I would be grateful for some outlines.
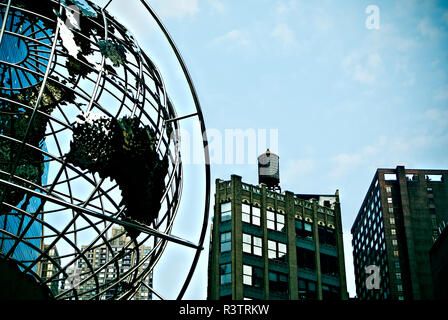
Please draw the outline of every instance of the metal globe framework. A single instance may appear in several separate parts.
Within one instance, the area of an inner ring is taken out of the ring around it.
[[[107,11],[108,4],[102,8],[87,0],[1,0],[0,7],[2,17],[0,37],[0,148],[0,240],[2,259],[15,261],[23,274],[31,275],[39,284],[50,287],[55,284],[58,289],[51,296],[57,299],[132,299],[142,285],[159,298],[164,298],[145,281],[154,269],[169,241],[195,250],[194,258],[177,298],[182,298],[191,279],[202,249],[207,225],[210,193],[210,172],[204,122],[197,94],[179,51],[158,17],[145,1],[140,2],[159,26],[174,52],[185,75],[196,109],[194,114],[178,115],[170,99],[161,73],[147,54],[141,50],[132,34]],[[171,234],[182,195],[182,169],[179,131],[181,119],[195,116],[203,133],[205,178],[204,213],[201,232],[197,241],[186,240]],[[94,264],[87,253],[96,248],[107,248],[108,255],[104,263]],[[42,263],[51,263],[56,270],[51,277],[43,278],[39,272]],[[152,150],[156,165],[166,161],[166,166],[146,165],[145,171],[138,164],[150,156],[147,150]],[[84,268],[76,286],[64,286],[81,264]],[[87,125],[93,138],[80,134],[80,142],[76,144],[76,129]],[[126,235],[126,242],[119,251],[114,251],[110,242]],[[80,158],[87,158],[97,167],[82,166]],[[106,174],[102,171],[105,162],[117,176]],[[143,155],[132,163],[133,150],[139,150]],[[113,277],[105,279],[101,276],[107,270],[113,270]],[[94,282],[89,290],[79,290],[79,286]],[[111,229],[121,226],[120,233],[110,236]],[[50,256],[53,247],[58,247],[59,257]],[[110,142],[113,130],[120,144]],[[121,262],[127,259],[131,264],[124,269]],[[87,144],[83,154],[78,150],[82,143]],[[113,159],[118,153],[122,156],[119,163]],[[145,172],[152,177],[141,182]],[[161,197],[150,197],[158,189]],[[140,249],[144,246],[150,249],[143,254]],[[104,155],[105,146],[113,151]],[[98,165],[99,156],[106,160]],[[157,173],[162,184],[157,184]]]

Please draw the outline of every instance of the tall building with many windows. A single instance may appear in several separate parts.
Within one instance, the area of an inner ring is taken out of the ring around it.
[[[121,286],[126,286],[135,275],[134,268],[140,268],[140,272],[144,269],[148,268],[149,260],[138,266],[135,265],[136,255],[142,257],[147,255],[151,248],[147,246],[140,246],[137,253],[134,249],[134,245],[127,238],[126,233],[122,227],[112,227],[112,234],[110,238],[110,246],[105,244],[89,249],[85,246],[81,246],[89,263],[83,262],[80,258],[77,265],[66,271],[71,275],[69,279],[72,283],[65,283],[61,291],[70,290],[70,287],[76,286],[78,290],[79,299],[84,300],[97,299],[98,294],[95,283],[97,280],[101,286],[117,279],[117,274],[128,274],[121,283]],[[132,295],[132,300],[152,300],[152,291],[149,289],[153,287],[153,272],[151,271],[145,278],[141,286],[135,289]],[[119,290],[120,286],[115,286],[108,289],[106,284],[104,294],[101,299],[108,300],[116,299],[121,293],[117,289]],[[107,265],[107,262],[117,256],[117,253],[121,258],[115,263]],[[95,270],[94,277],[89,269],[89,264]]]
[[[297,195],[288,191],[281,193],[270,190],[263,184],[256,186],[243,183],[240,176],[232,175],[230,181],[216,180],[216,187],[214,214],[209,255],[208,286],[208,299],[231,299],[235,300],[248,299],[279,299],[304,300],[347,299],[340,207],[338,192],[334,195]]]
[[[434,298],[429,252],[439,232],[439,226],[442,221],[448,221],[448,188],[447,184],[448,170],[417,170],[407,169],[403,166],[398,166],[394,169],[378,169],[371,184],[351,230],[357,294],[359,299],[391,299],[395,300],[412,299],[430,299]]]
[[[48,259],[44,259],[39,264],[39,272],[42,280],[49,280],[48,285],[50,289],[55,297],[59,292],[59,277],[57,276],[58,272],[58,268],[54,262],[59,265],[61,264],[61,260],[56,246],[47,251],[49,256],[52,260]],[[49,248],[49,245],[44,244],[43,249],[46,250]]]
[[[42,58],[48,58],[49,54],[46,46],[51,43],[49,37],[49,31],[40,20],[29,22],[19,8],[13,5],[6,14],[7,6],[5,1],[0,6],[0,24],[4,29],[0,41],[0,178],[8,180],[13,175],[33,182],[37,185],[46,186],[49,167],[48,157],[40,154],[31,148],[20,148],[18,142],[22,141],[27,131],[27,143],[46,152],[45,135],[39,136],[32,136],[37,131],[28,128],[29,118],[23,116],[25,108],[13,102],[14,97],[35,86],[41,81],[39,76],[34,75],[33,72],[45,72],[45,64]],[[43,216],[37,211],[41,206],[41,199],[24,192],[9,189],[3,185],[0,188],[0,258],[4,256],[12,258],[17,262],[20,269],[26,268],[38,255],[38,250],[42,244],[39,239],[42,233],[42,224],[37,221],[32,221],[35,214],[39,220]],[[30,270],[31,275],[38,272],[36,265]],[[20,243],[16,243],[17,236],[22,237]],[[24,67],[29,68],[31,72],[24,71]],[[18,214],[21,209],[25,214]],[[40,192],[39,187],[33,190]]]

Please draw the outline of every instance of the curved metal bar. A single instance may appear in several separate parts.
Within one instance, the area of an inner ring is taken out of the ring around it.
[[[106,244],[111,240],[104,237],[113,224],[129,227],[146,234],[146,239],[142,242],[133,239],[135,246],[134,250],[133,267],[125,274],[120,274],[116,265],[117,274],[116,279],[111,285],[118,284],[128,278],[135,282],[129,290],[125,289],[119,298],[124,299],[130,299],[142,285],[142,281],[154,268],[156,264],[160,259],[169,241],[197,250],[187,278],[183,285],[187,287],[197,263],[197,258],[202,248],[202,242],[198,245],[186,240],[171,235],[172,227],[179,208],[183,179],[179,148],[180,137],[173,138],[166,135],[166,122],[173,122],[176,129],[174,133],[178,136],[178,118],[175,111],[170,104],[163,79],[159,71],[148,57],[139,50],[135,60],[131,58],[114,77],[120,81],[124,81],[125,87],[121,86],[105,75],[104,56],[101,70],[96,81],[88,76],[82,78],[88,81],[81,80],[81,76],[77,75],[73,78],[69,79],[58,71],[59,67],[65,67],[57,57],[68,57],[65,53],[59,50],[54,44],[58,41],[53,40],[51,53],[54,57],[44,58],[52,68],[52,76],[48,76],[48,66],[44,75],[41,71],[42,61],[38,51],[45,47],[36,42],[49,37],[39,37],[39,31],[35,31],[34,39],[27,33],[34,45],[31,60],[13,69],[21,86],[31,85],[33,79],[51,81],[62,89],[70,90],[78,98],[89,103],[88,111],[95,106],[105,114],[109,114],[107,106],[100,106],[103,91],[109,93],[115,101],[119,101],[119,114],[122,108],[133,115],[139,110],[139,117],[143,123],[152,125],[159,136],[157,142],[157,150],[169,158],[169,172],[161,202],[163,209],[154,223],[154,228],[132,221],[123,221],[119,219],[121,213],[124,208],[116,204],[107,193],[118,185],[102,187],[102,179],[98,180],[93,173],[91,179],[88,173],[80,171],[65,161],[58,138],[70,133],[73,125],[67,116],[69,112],[59,106],[55,106],[62,116],[53,116],[41,113],[36,107],[24,106],[27,110],[32,110],[34,114],[45,116],[50,123],[49,130],[44,136],[54,138],[60,157],[56,157],[30,144],[11,137],[0,135],[0,138],[19,143],[22,148],[29,148],[35,150],[48,157],[45,161],[49,163],[55,162],[61,165],[58,173],[52,183],[47,186],[37,186],[35,190],[31,190],[35,184],[15,175],[15,170],[9,173],[9,179],[2,180],[0,187],[15,188],[25,191],[28,196],[36,197],[42,200],[41,204],[49,202],[57,206],[50,206],[51,210],[43,211],[43,204],[38,210],[42,215],[42,222],[48,213],[63,214],[70,210],[74,213],[71,218],[72,224],[67,225],[63,231],[53,230],[56,235],[42,233],[40,237],[42,244],[44,239],[53,239],[53,244],[69,236],[75,236],[75,243],[71,245],[77,247],[76,237],[81,230],[95,230],[97,235],[87,248],[83,246],[83,254],[89,248],[97,248]],[[111,38],[123,44],[126,49],[135,54],[135,50],[129,46],[129,37],[124,28],[103,10],[95,8],[99,15],[103,16],[104,26],[97,22],[100,18],[86,18],[98,26],[96,30],[103,28],[106,34],[108,22],[117,30],[116,34],[110,34]],[[70,184],[74,181],[86,181],[95,187],[86,201],[74,198]],[[92,272],[85,272],[88,276],[84,283],[94,278],[97,286],[90,291],[96,291],[95,298],[100,298],[105,291],[100,292],[104,287],[103,283],[99,283],[97,277],[104,268],[113,265],[112,261],[108,259],[106,265],[102,268],[92,269],[93,265],[88,264]],[[142,244],[149,239],[153,242],[153,251],[141,258],[138,246]],[[80,255],[75,253],[62,255],[73,262],[64,266],[64,270],[77,260]],[[79,294],[85,294],[76,290],[68,290],[63,293],[63,298],[68,296],[78,298]],[[82,89],[89,85],[89,81],[95,84],[94,94],[90,95]],[[90,42],[95,41],[96,36],[90,37],[80,32],[79,35]],[[205,203],[206,209],[209,205],[209,187],[206,188]],[[76,222],[82,219],[88,223],[85,227],[77,227]],[[23,231],[21,241],[31,241],[27,234]],[[206,161],[206,185],[210,184],[210,178],[207,172],[208,161]],[[75,101],[76,109],[81,110],[79,100]],[[134,87],[131,82],[132,78],[139,79]],[[56,282],[57,278],[47,279],[46,283]],[[104,230],[99,231],[99,225],[104,221]],[[17,181],[24,181],[25,187],[17,185]],[[120,212],[109,211],[110,205]],[[200,108],[193,92],[196,108]],[[40,96],[46,82],[42,81]],[[122,97],[114,93],[118,91],[124,93]],[[200,114],[201,128],[205,128],[202,119]],[[41,221],[39,217],[34,216],[34,221]],[[156,117],[152,116],[152,108],[156,113]],[[151,290],[159,297],[163,299],[155,290]],[[60,1],[50,0],[59,4],[61,11]],[[68,191],[64,191],[64,185],[68,186]],[[72,88],[66,85],[68,79]],[[63,128],[53,126],[53,122]],[[78,61],[84,67],[84,61]],[[163,111],[168,110],[168,117]],[[17,106],[18,102],[10,100]],[[64,179],[60,179],[61,175],[65,175]],[[72,170],[70,176],[67,170]],[[114,260],[116,264],[119,256]],[[25,76],[20,80],[21,74]],[[55,21],[47,18],[51,22]],[[99,218],[99,222],[94,221]]]
[[[203,226],[198,246],[201,247],[203,245],[208,224],[210,200],[210,160],[205,126],[199,100],[194,86],[188,70],[179,51],[164,25],[149,5],[146,0],[139,0],[155,20],[164,34],[175,54],[181,66],[187,81],[196,106],[201,126],[201,130],[203,137],[205,164],[206,186],[206,194]],[[197,250],[191,267],[183,286],[177,298],[181,300],[190,282],[199,259],[200,254],[200,250]]]
[[[102,57],[100,69],[98,73],[97,81],[96,83],[86,112],[89,113],[92,107],[93,101],[95,100],[96,102],[96,97],[99,84],[103,76],[104,71],[105,57],[103,54]],[[103,10],[101,10],[103,16],[104,26],[104,33],[105,41],[108,41],[108,31],[107,20]]]
[[[61,168],[63,167],[67,167],[76,173],[82,176],[85,180],[91,184],[91,185],[96,186],[96,185],[86,174],[82,172],[74,166],[68,165],[65,161],[58,158],[51,154],[40,149],[35,146],[27,144],[25,144],[27,147],[39,151],[43,154],[54,160],[52,161],[56,161],[61,164]],[[103,196],[104,196],[118,209],[119,209],[119,205],[117,205],[113,199],[105,192],[101,189],[102,193],[103,191]],[[19,143],[20,143],[20,141],[11,137],[0,134],[0,137]],[[14,176],[13,177],[19,178],[21,177]],[[56,181],[52,182],[56,185]],[[46,193],[49,190],[45,190]]]
[[[16,185],[12,183],[2,179],[0,179],[0,183],[11,187],[25,191],[35,196],[54,203],[59,204],[72,209],[83,212],[97,218],[103,219],[124,226],[135,229],[142,232],[149,234],[189,247],[196,249],[203,248],[191,242],[175,236],[166,234],[154,229],[136,222],[130,222],[121,220],[108,216],[96,212],[70,203],[52,196],[43,194],[28,188]]]
[[[41,86],[36,102],[27,127],[21,143],[17,153],[10,167],[10,180],[12,177],[16,169],[19,160],[23,151],[24,145],[25,144],[29,134],[31,126],[35,118],[37,109],[41,102],[50,70],[51,70],[51,65],[54,55],[57,41],[56,40],[59,34],[60,27],[57,24],[53,39],[53,43],[50,56],[48,60],[48,64]],[[8,252],[6,258],[11,257],[21,240],[16,241]],[[32,222],[24,229],[19,239],[23,237],[28,231],[31,226]],[[0,203],[3,203],[4,197],[2,195]],[[21,230],[21,226],[20,226],[18,230]],[[32,221],[35,219],[31,219]]]
[[[8,0],[5,11],[4,18],[1,28],[0,33],[0,46],[3,39],[3,35],[5,31],[6,24],[8,19],[8,16],[11,5],[12,0]]]

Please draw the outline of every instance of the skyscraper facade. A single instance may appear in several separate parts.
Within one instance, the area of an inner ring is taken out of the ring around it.
[[[439,233],[439,224],[443,221],[448,221],[448,201],[447,170],[419,170],[407,169],[403,166],[399,166],[394,169],[378,169],[375,175],[359,211],[351,230],[357,295],[361,299],[391,299],[395,300],[414,299],[434,299],[432,279],[429,257],[429,251]]]
[[[344,257],[339,197],[337,193],[333,195],[297,195],[288,191],[281,193],[270,190],[263,184],[256,186],[243,183],[240,176],[232,175],[230,181],[216,180],[216,187],[214,214],[209,255],[208,280],[208,299],[231,299],[235,300],[250,299],[273,299],[310,300],[347,299]]]
[[[50,289],[55,297],[59,292],[59,277],[54,277],[58,272],[58,267],[50,260],[43,260],[39,265],[39,270],[42,281],[50,280],[48,284]],[[61,260],[58,251],[56,247],[52,247],[48,252],[49,257],[55,261],[59,265],[61,265]],[[44,244],[43,249],[47,250],[49,246]]]
[[[2,35],[0,46],[0,153],[0,177],[9,181],[11,172],[18,177],[27,179],[43,186],[47,184],[48,166],[47,158],[43,155],[37,156],[38,152],[27,147],[19,148],[19,142],[24,138],[28,125],[29,119],[22,116],[26,111],[23,107],[10,102],[11,97],[19,95],[25,90],[35,87],[42,77],[23,71],[24,67],[30,67],[34,71],[40,72],[45,71],[46,66],[40,58],[32,58],[33,50],[37,50],[42,53],[42,57],[48,57],[46,47],[50,42],[48,31],[42,22],[38,20],[31,22],[24,17],[21,11],[11,7],[6,21],[3,21],[5,16],[6,4],[1,5],[0,25],[4,23],[5,31]],[[31,222],[35,213],[40,220],[43,216],[36,211],[41,205],[40,198],[9,189],[2,184],[0,191],[1,201],[5,201],[14,207],[27,213],[16,215],[18,211],[10,207],[2,207],[0,214],[0,253],[18,261],[21,269],[28,265],[32,260],[36,259],[38,254],[36,248],[40,248],[41,244],[39,238],[42,233],[42,226],[38,221]],[[31,129],[26,142],[42,150],[46,150],[45,137],[34,137]],[[23,233],[23,241],[16,245],[15,236],[19,236]],[[33,266],[32,272],[37,272],[37,266]],[[19,34],[24,37],[18,37],[12,33]],[[11,140],[6,137],[15,139],[18,141]],[[39,158],[40,162],[35,160]]]
[[[133,244],[129,245],[130,241],[127,238],[126,233],[122,227],[113,227],[110,239],[110,247],[105,244],[86,250],[87,246],[81,246],[82,250],[85,251],[85,255],[88,260],[88,264],[79,259],[77,265],[66,271],[72,276],[68,278],[74,282],[63,284],[62,292],[70,289],[71,286],[76,286],[78,294],[80,300],[85,300],[96,299],[100,295],[96,290],[95,282],[98,281],[100,285],[104,285],[104,294],[101,294],[101,299],[107,300],[112,299],[116,299],[120,294],[115,287],[108,289],[106,284],[112,281],[116,281],[117,274],[124,274],[129,271],[129,275],[123,280],[122,285],[129,283],[133,275],[131,268],[134,268],[135,255],[139,253],[140,257],[147,255],[151,248],[147,246],[140,246],[137,253],[134,249]],[[151,271],[145,278],[141,286],[139,286],[133,295],[133,300],[152,300],[152,293],[149,288],[153,288],[153,272]],[[119,259],[116,264],[110,264],[105,268],[107,262],[119,253],[122,252]],[[96,272],[96,277],[90,276],[89,263]],[[149,261],[147,261],[138,267],[140,270],[148,268]]]

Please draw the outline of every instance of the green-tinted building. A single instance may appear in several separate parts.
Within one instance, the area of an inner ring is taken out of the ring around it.
[[[430,250],[439,233],[439,225],[444,221],[448,221],[448,186],[446,182],[448,177],[448,170],[436,170],[406,169],[402,165],[392,169],[378,169],[374,177],[351,230],[353,237],[352,241],[357,295],[359,299],[417,300],[434,298],[433,281],[430,260]],[[374,266],[379,277],[373,282],[373,270],[365,269]],[[372,286],[375,281],[378,286]]]
[[[215,203],[209,257],[208,284],[208,300],[228,299],[238,300],[247,299],[280,299],[303,300],[347,299],[345,270],[340,207],[338,192],[334,195],[298,195],[288,191],[282,193],[272,191],[263,184],[257,186],[243,183],[241,177],[232,174],[230,181],[216,180]]]
[[[52,292],[55,297],[59,292],[59,285],[60,281],[59,277],[52,278],[58,274],[59,268],[49,259],[43,259],[39,264],[39,271],[41,278],[45,281],[49,279],[48,285]],[[49,250],[48,254],[50,258],[54,260],[58,265],[61,265],[61,260],[58,252],[55,246]],[[49,245],[44,244],[43,251],[48,250]]]

